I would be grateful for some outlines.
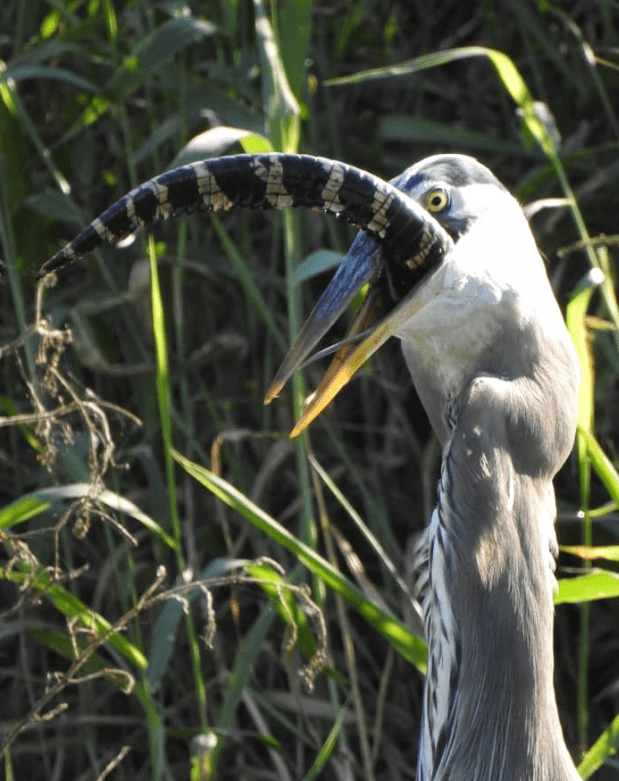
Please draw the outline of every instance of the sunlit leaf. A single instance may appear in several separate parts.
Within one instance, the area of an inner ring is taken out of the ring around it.
[[[577,436],[582,437],[593,467],[612,499],[619,505],[619,473],[594,436],[590,432],[580,429]]]
[[[232,145],[240,142],[247,153],[266,153],[274,151],[267,137],[242,128],[220,126],[210,129],[192,138],[174,158],[169,167],[174,168],[205,159],[222,155],[226,153]]]
[[[608,758],[614,756],[619,749],[619,715],[617,715],[606,730],[604,731],[585,755],[578,767],[578,771],[583,779],[587,779],[597,770],[601,767]]]
[[[593,560],[602,559],[612,561],[619,561],[619,545],[598,546],[596,547],[580,545],[569,545],[565,546],[561,546],[561,550],[572,555],[574,555],[586,560]]]
[[[86,482],[42,489],[25,495],[0,510],[0,528],[9,528],[49,509],[54,504],[90,497],[92,489]],[[140,522],[146,529],[155,534],[170,547],[174,547],[174,542],[160,525],[128,499],[108,490],[102,490],[94,498],[103,505],[116,511],[122,512]]]
[[[590,602],[601,599],[619,597],[619,574],[597,570],[587,574],[569,579],[561,579],[558,584],[558,591],[554,596],[554,604]]]

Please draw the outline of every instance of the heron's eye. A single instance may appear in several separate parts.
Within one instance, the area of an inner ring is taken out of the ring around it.
[[[444,211],[449,204],[450,199],[448,193],[442,188],[435,188],[428,192],[425,198],[425,207],[430,213],[435,214]]]

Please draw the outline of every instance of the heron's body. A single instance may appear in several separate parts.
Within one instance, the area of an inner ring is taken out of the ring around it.
[[[197,163],[162,175],[132,191],[95,220],[42,267],[41,276],[60,267],[105,241],[112,241],[148,222],[183,210],[309,206],[344,216],[364,228],[300,333],[266,397],[269,402],[363,285],[370,283],[372,304],[353,322],[353,331],[366,333],[367,315],[377,302],[392,309],[359,346],[343,346],[295,431],[308,424],[389,335],[398,335],[416,388],[444,452],[436,507],[420,546],[420,587],[429,653],[417,774],[418,781],[575,781],[579,778],[564,741],[553,688],[553,591],[556,554],[554,476],[570,453],[575,432],[578,391],[578,363],[533,237],[519,205],[488,169],[470,157],[446,154],[421,161],[388,184],[342,163],[303,156],[273,154],[224,158]]]
[[[515,200],[499,186],[480,184],[472,187],[493,189],[485,210],[472,220],[438,269],[421,285],[416,297],[418,310],[398,333],[413,380],[444,451],[437,503],[421,549],[423,601],[429,656],[418,773],[418,781],[561,781],[579,778],[563,740],[553,688],[553,614],[554,558],[557,552],[553,478],[572,448],[577,411],[578,367],[575,352],[524,215]],[[506,236],[497,235],[497,226],[510,226]],[[420,195],[438,182],[421,183]]]

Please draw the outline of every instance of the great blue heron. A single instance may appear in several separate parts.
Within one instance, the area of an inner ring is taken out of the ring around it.
[[[417,777],[419,781],[562,781],[579,778],[564,741],[553,688],[553,610],[554,564],[558,549],[554,525],[556,513],[552,479],[571,451],[576,427],[579,373],[576,354],[526,219],[518,203],[486,167],[468,156],[439,154],[408,169],[395,183],[433,214],[454,238],[454,245],[442,261],[362,343],[337,363],[316,393],[297,431],[313,418],[387,336],[398,335],[410,373],[443,452],[437,503],[420,549],[423,606],[429,654]],[[322,317],[319,311],[310,318],[279,373],[273,394],[323,333]],[[374,244],[360,233],[349,252],[344,265],[356,268]]]
[[[311,196],[295,201],[303,174],[283,176],[295,166],[277,155],[251,163],[251,193],[240,206],[315,205],[345,215],[371,232],[359,234],[345,260],[291,349],[267,395],[268,401],[277,393],[356,292],[370,281],[371,306],[362,310],[352,328],[358,339],[341,349],[295,432],[311,421],[364,361],[391,335],[398,336],[417,391],[443,450],[438,502],[419,548],[420,590],[429,652],[417,781],[574,781],[579,778],[563,738],[553,687],[553,602],[556,545],[553,478],[572,448],[577,415],[579,364],[522,208],[486,167],[466,155],[441,155],[425,159],[392,182],[426,212],[412,206],[406,197],[400,198],[409,217],[406,230],[394,217],[391,190],[370,185],[362,214],[360,195],[350,196],[342,184],[353,181],[345,169],[327,172]],[[237,205],[241,178],[223,183],[211,162],[139,188],[95,221],[69,246],[43,267],[42,274],[154,217],[200,204],[219,209]],[[371,323],[377,305],[385,316]],[[249,161],[239,163],[247,178]]]

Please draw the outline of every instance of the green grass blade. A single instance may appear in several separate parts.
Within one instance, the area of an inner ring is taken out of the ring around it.
[[[619,473],[592,433],[583,429],[579,429],[578,435],[585,444],[588,457],[590,458],[591,464],[611,497],[616,504],[619,504]]]
[[[346,712],[346,708],[343,704],[339,710],[335,721],[325,741],[317,755],[311,767],[304,777],[302,781],[314,781],[314,779],[320,778],[320,774],[324,769],[327,762],[333,753],[337,745],[338,739],[342,729]]]
[[[157,370],[156,385],[164,455],[167,488],[169,497],[169,508],[173,537],[175,541],[178,571],[185,572],[185,562],[182,547],[182,538],[175,471],[172,456],[172,423],[171,418],[172,400],[163,303],[162,299],[153,236],[149,237],[149,253],[151,276],[151,298],[153,325],[155,340]],[[206,690],[201,672],[200,649],[191,613],[188,611],[185,620],[194,674],[194,680],[202,729],[206,733],[208,729],[206,718]]]
[[[359,83],[398,76],[410,75],[431,68],[440,66],[467,58],[483,56],[490,60],[506,89],[521,111],[526,126],[548,156],[555,157],[557,153],[554,140],[539,116],[532,96],[525,82],[512,60],[502,52],[482,46],[470,46],[450,49],[426,55],[391,66],[361,72],[350,76],[330,80],[325,83],[330,86]]]
[[[263,104],[269,139],[275,148],[285,152],[297,152],[300,129],[300,108],[289,85],[286,73],[271,25],[265,13],[262,0],[254,0],[255,26],[262,70]]]
[[[247,563],[246,568],[247,572],[256,578],[257,582],[268,596],[282,618],[296,638],[296,644],[308,658],[312,658],[316,652],[317,646],[304,610],[290,585],[280,573],[267,563]]]
[[[60,585],[52,581],[49,572],[41,570],[34,571],[28,562],[21,560],[13,570],[0,569],[0,576],[11,582],[23,585],[30,584],[54,605],[56,609],[68,619],[77,620],[83,627],[100,635],[109,631],[112,625],[108,620],[90,608]],[[147,667],[147,659],[138,648],[118,632],[112,632],[106,642],[139,670],[144,671]]]
[[[587,779],[603,765],[607,758],[615,755],[619,749],[619,715],[617,715],[607,729],[604,731],[585,755],[578,767],[578,771],[583,779]]]
[[[57,81],[63,82],[78,89],[97,94],[99,90],[95,84],[88,80],[66,69],[39,65],[19,65],[5,69],[0,75],[0,80],[5,82],[11,80],[17,82],[21,80],[32,79],[38,79]]]
[[[277,14],[279,23],[278,47],[280,54],[283,70],[289,80],[291,89],[298,99],[302,100],[306,85],[306,66],[312,26],[312,18],[313,0],[290,0],[280,4],[272,4],[272,12]]]
[[[217,763],[226,738],[226,733],[231,727],[236,709],[242,697],[244,691],[250,682],[252,673],[252,661],[263,646],[272,623],[276,615],[274,607],[269,603],[262,611],[244,638],[235,654],[233,663],[225,691],[224,700],[219,711],[217,726],[218,737],[216,745],[211,756],[213,772],[216,771]]]
[[[213,225],[229,260],[243,289],[249,303],[262,319],[271,334],[284,353],[287,349],[287,343],[276,323],[270,308],[260,290],[257,286],[247,265],[246,260],[224,228],[220,219],[217,215],[212,215]]]

